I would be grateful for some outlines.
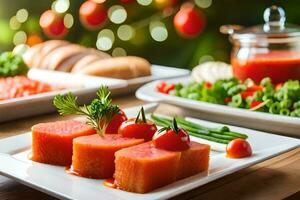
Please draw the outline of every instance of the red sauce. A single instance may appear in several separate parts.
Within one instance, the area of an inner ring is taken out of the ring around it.
[[[285,51],[273,51],[266,54],[257,54],[245,60],[241,60],[234,57],[231,62],[233,67],[233,71],[235,76],[242,80],[249,78],[253,79],[257,84],[265,77],[270,77],[274,84],[284,82],[290,79],[296,80],[300,80],[300,53]]]
[[[80,177],[85,177],[83,176],[79,173],[75,171],[74,170],[72,166],[66,166],[65,168],[65,172],[71,175],[79,176]]]
[[[14,76],[16,77],[12,77],[0,78],[0,100],[5,100],[14,98],[27,96],[35,94],[53,91],[54,89],[51,85],[27,78],[26,76]]]
[[[108,178],[110,179],[106,179],[103,183],[104,186],[111,188],[117,188],[117,187],[115,183],[115,179],[113,178]]]

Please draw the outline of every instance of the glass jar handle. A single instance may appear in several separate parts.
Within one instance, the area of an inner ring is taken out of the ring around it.
[[[263,15],[265,23],[263,28],[265,32],[269,32],[273,30],[283,30],[285,27],[285,19],[286,21],[285,13],[284,9],[275,5],[271,6],[264,10],[264,15]]]

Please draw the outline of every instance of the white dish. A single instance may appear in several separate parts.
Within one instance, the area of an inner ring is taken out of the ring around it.
[[[137,98],[147,101],[152,102],[158,102],[165,103],[194,110],[197,112],[197,117],[208,120],[213,121],[236,125],[249,128],[271,132],[296,137],[300,137],[300,118],[277,115],[266,113],[247,110],[245,109],[235,108],[228,106],[198,101],[164,94],[160,93],[156,91],[156,86],[159,81],[154,81],[143,86],[137,90],[136,94]],[[175,79],[169,79],[164,81],[171,83],[181,83],[185,84],[191,82],[191,78],[187,76]]]
[[[174,183],[158,189],[150,193],[142,194],[131,193],[115,189],[108,188],[102,185],[103,180],[96,180],[78,177],[65,173],[64,167],[61,167],[38,163],[30,161],[27,157],[30,150],[31,142],[31,134],[27,133],[20,135],[0,140],[0,174],[14,179],[28,186],[39,190],[53,196],[63,199],[73,199],[82,200],[87,199],[92,200],[96,199],[115,200],[153,200],[166,199],[200,186],[217,179],[275,156],[300,146],[300,141],[296,139],[285,137],[247,129],[229,126],[232,130],[245,133],[249,136],[249,142],[251,143],[254,153],[252,157],[241,159],[227,159],[224,153],[215,152],[211,153],[210,166],[208,173],[203,173],[178,181]],[[126,114],[130,117],[134,117],[141,107],[136,107],[129,109],[125,109]],[[208,126],[218,126],[221,124],[194,119],[198,123]],[[146,105],[145,108],[147,112],[155,109],[156,105]],[[192,140],[198,140],[193,137]]]
[[[30,79],[37,80],[51,84],[58,85],[66,87],[66,89],[33,95],[23,97],[0,101],[0,122],[11,120],[24,117],[47,113],[56,110],[53,106],[52,101],[54,96],[59,93],[63,94],[71,91],[78,96],[79,103],[86,103],[95,96],[95,93],[101,85],[106,85],[112,90],[123,88],[127,86],[127,82],[123,80],[109,78],[95,77],[80,75],[74,75],[66,73],[53,71],[49,71],[36,69],[30,69],[28,76]]]

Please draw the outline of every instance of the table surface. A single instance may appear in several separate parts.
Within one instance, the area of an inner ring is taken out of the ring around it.
[[[173,198],[175,200],[194,199],[285,199],[300,199],[300,147],[291,151],[273,158],[217,180]],[[19,183],[11,179],[1,176],[0,177],[0,199],[3,200],[27,199],[32,200],[55,200],[55,198]],[[23,133],[29,131],[31,126],[39,122],[54,121],[60,118],[56,113],[49,114],[0,124],[0,138],[3,138]],[[116,98],[113,102],[124,108],[140,105],[145,102],[138,100],[133,96],[124,96],[126,97]],[[176,115],[190,115],[191,112],[167,105],[162,104],[155,111],[163,114]]]

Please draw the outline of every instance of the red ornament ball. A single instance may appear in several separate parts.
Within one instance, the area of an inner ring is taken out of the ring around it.
[[[92,29],[96,29],[104,25],[107,19],[107,11],[105,7],[101,4],[95,2],[91,0],[88,0],[81,5],[79,11],[80,21],[81,19],[82,24],[88,28]]]
[[[137,0],[120,0],[121,2],[125,4],[129,4],[135,2]]]
[[[198,36],[203,30],[205,26],[205,18],[203,13],[197,8],[196,8],[194,4],[188,3],[184,3],[181,7],[179,11],[175,15],[173,20],[174,26],[178,33],[184,37],[191,38]]]
[[[65,36],[69,30],[65,27],[63,15],[59,14],[52,10],[47,10],[42,14],[40,18],[39,23],[43,30],[43,31],[47,36],[55,38],[61,38]]]

